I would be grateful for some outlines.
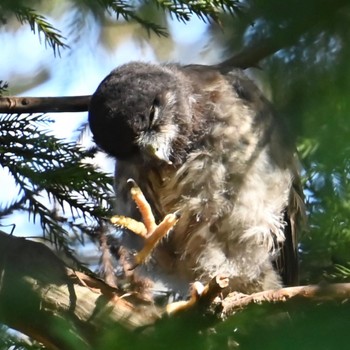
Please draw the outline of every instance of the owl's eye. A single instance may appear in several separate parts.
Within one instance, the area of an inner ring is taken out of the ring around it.
[[[157,120],[159,109],[159,100],[156,98],[155,98],[149,112],[149,125],[150,127],[154,125],[155,121]]]
[[[153,104],[150,109],[149,118],[149,126],[152,126],[154,120],[155,114],[155,107]]]

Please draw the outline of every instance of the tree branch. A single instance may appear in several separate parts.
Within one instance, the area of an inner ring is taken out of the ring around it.
[[[321,302],[334,301],[342,302],[346,300],[350,297],[350,283],[339,283],[335,284],[314,285],[304,286],[290,287],[277,290],[270,290],[252,294],[253,295],[232,294],[225,298],[222,303],[223,307],[223,314],[227,315],[231,315],[237,311],[242,310],[252,304],[275,303],[285,303],[294,300],[300,300],[309,301],[313,303]]]
[[[316,28],[323,28],[324,24],[328,24],[336,21],[336,17],[341,10],[348,5],[347,0],[324,0],[322,3],[322,12],[316,11],[313,6],[306,7],[303,12],[298,8],[298,15],[291,16],[287,14],[286,22],[290,22],[288,26],[281,26],[281,28],[273,32],[270,37],[260,38],[249,45],[233,56],[218,65],[219,69],[223,72],[229,72],[232,68],[237,67],[244,69],[251,67],[256,67],[260,61],[272,55],[282,49],[295,45],[302,35]]]
[[[91,97],[89,94],[84,96],[51,97],[0,97],[0,113],[12,114],[21,113],[36,113],[59,112],[80,112],[87,111],[89,103]]]
[[[135,298],[121,298],[121,292],[95,277],[70,269],[43,244],[8,235],[0,231],[0,322],[20,331],[41,342],[51,349],[93,349],[96,341],[103,331],[111,327],[116,329],[133,330],[153,323],[159,318],[159,314],[155,307],[148,304],[146,314],[142,308],[145,302]]]

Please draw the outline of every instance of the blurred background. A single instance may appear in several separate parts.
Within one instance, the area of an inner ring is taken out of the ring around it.
[[[101,80],[116,66],[134,60],[153,62],[173,61],[183,63],[214,64],[243,52],[250,67],[247,72],[273,103],[279,115],[286,120],[299,154],[308,213],[308,226],[300,238],[301,284],[346,281],[350,280],[350,194],[349,190],[350,134],[350,56],[349,33],[350,6],[346,0],[300,1],[257,0],[212,2],[115,1],[16,1],[4,1],[0,6],[0,81],[9,83],[8,88],[2,92],[2,96],[67,96],[92,94]],[[29,207],[12,205],[24,192],[5,163],[0,168],[0,186],[1,230],[12,232],[12,224],[17,224],[12,234],[20,236],[42,236],[42,222],[33,220]],[[87,120],[87,112],[75,113],[50,113],[49,118],[55,122],[39,127],[63,142],[77,141],[88,149],[92,147],[91,136],[83,127]],[[92,238],[73,237],[66,237],[66,245],[76,251],[79,260],[96,270],[99,260],[99,246]],[[39,14],[55,29],[60,41],[53,45],[35,23],[25,19],[28,7]],[[294,329],[301,339],[315,339],[308,348],[332,349],[335,343],[316,340],[318,332],[322,332],[322,327],[301,337],[301,330],[311,320],[300,318],[299,326]],[[98,153],[91,164],[98,164],[108,175],[113,173],[113,162]],[[190,4],[210,3],[207,8],[193,9]],[[266,348],[281,348],[279,343],[268,343],[265,336]],[[245,348],[256,348],[257,343],[250,338]],[[342,326],[335,326],[335,334],[348,324],[340,317]],[[323,310],[322,318],[334,318],[334,309],[330,314]],[[45,194],[41,200],[46,206],[53,206]],[[60,215],[76,220],[59,207]],[[313,321],[320,319],[320,314],[310,312]],[[214,11],[205,15],[205,9]],[[4,132],[1,137],[6,144]],[[260,334],[267,332],[264,328]]]

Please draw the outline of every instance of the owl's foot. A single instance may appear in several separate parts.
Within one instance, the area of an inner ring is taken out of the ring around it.
[[[166,307],[166,313],[169,315],[173,315],[183,311],[187,311],[197,307],[207,306],[211,304],[214,300],[224,289],[228,287],[229,283],[229,278],[224,275],[216,275],[210,282],[204,286],[201,282],[197,281],[192,284],[190,290],[190,296],[189,300],[185,301],[180,301],[168,304]]]
[[[132,198],[136,204],[141,214],[143,223],[128,217],[115,215],[111,219],[111,223],[114,225],[124,227],[145,239],[144,240],[144,248],[134,256],[135,262],[134,268],[139,265],[145,262],[162,238],[165,237],[178,221],[180,216],[178,212],[166,215],[162,221],[157,226],[151,207],[144,196],[141,190],[134,180],[130,179],[126,182],[132,186],[130,190]]]

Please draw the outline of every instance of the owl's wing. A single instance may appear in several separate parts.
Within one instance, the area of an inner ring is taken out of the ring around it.
[[[299,175],[299,170],[298,161],[295,153],[294,146],[289,133],[281,119],[276,117],[272,106],[255,84],[238,69],[226,70],[219,65],[219,70],[225,75],[240,98],[250,101],[256,109],[266,111],[265,116],[270,112],[270,118],[265,118],[264,123],[270,123],[270,135],[269,139],[271,156],[280,167],[290,169],[293,181],[289,194],[289,201],[284,213],[284,219],[286,223],[285,230],[285,240],[280,248],[280,254],[274,263],[283,280],[284,285],[297,285],[299,278],[298,239],[298,234],[302,229],[306,221],[305,207],[302,188]]]
[[[285,228],[285,240],[282,245],[279,257],[275,262],[276,267],[280,274],[284,285],[288,286],[299,285],[299,270],[298,247],[298,235],[305,225],[306,219],[305,207],[303,193],[299,175],[295,164],[292,164],[292,170],[294,177],[289,196],[289,203],[284,213],[286,225]]]

